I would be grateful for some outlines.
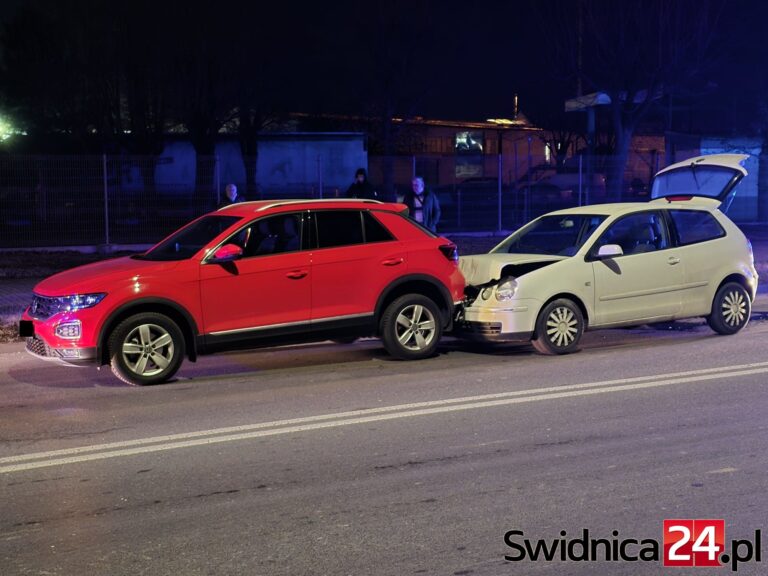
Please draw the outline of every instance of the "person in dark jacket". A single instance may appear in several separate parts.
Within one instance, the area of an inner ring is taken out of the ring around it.
[[[219,204],[219,208],[244,201],[244,198],[240,195],[238,193],[236,185],[231,183],[226,186],[224,198],[222,200]]]
[[[358,168],[355,174],[355,180],[349,187],[346,193],[346,197],[350,198],[365,199],[377,199],[377,193],[372,185],[368,180],[366,170],[363,168]]]
[[[433,232],[437,232],[437,226],[441,216],[441,210],[437,196],[433,193],[425,189],[424,179],[420,177],[415,177],[412,181],[412,188],[404,196],[403,202],[409,209],[409,216]]]

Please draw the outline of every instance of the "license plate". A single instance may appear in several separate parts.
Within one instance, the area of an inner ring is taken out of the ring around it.
[[[33,322],[28,320],[21,320],[19,323],[19,337],[30,337],[34,336],[34,329]]]

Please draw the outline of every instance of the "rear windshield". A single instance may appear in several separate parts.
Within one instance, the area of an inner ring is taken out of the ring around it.
[[[653,182],[651,194],[651,198],[657,198],[680,195],[680,196],[691,195],[708,197],[722,200],[721,195],[736,176],[734,170],[722,167],[694,165],[688,169],[679,169],[658,175]]]
[[[190,258],[219,235],[242,218],[235,216],[210,215],[193,222],[175,233],[147,252],[133,257],[139,259],[157,261],[171,261],[182,260]]]

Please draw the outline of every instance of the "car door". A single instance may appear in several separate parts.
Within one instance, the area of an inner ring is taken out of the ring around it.
[[[407,255],[402,245],[370,212],[357,210],[319,210],[312,213],[316,246],[312,253],[312,310],[313,326],[332,320],[351,319],[373,315],[376,302],[383,289],[392,281],[405,273],[407,266]]]
[[[659,211],[643,211],[618,218],[603,233],[590,251],[594,278],[595,314],[593,325],[606,325],[671,318],[680,313],[682,301],[681,293],[684,281],[684,267],[679,254],[671,244],[666,222]],[[599,247],[608,244],[618,244],[624,253],[619,256],[601,259],[596,257]]]
[[[237,261],[221,263],[202,262],[200,275],[201,297],[205,333],[214,335],[229,334],[247,337],[267,330],[292,332],[308,328],[311,314],[311,280],[310,253],[302,248],[302,230],[305,217],[303,213],[286,213],[254,220],[223,243],[235,244],[243,248],[243,257]]]
[[[719,283],[725,275],[724,263],[734,261],[732,243],[725,241],[717,241],[726,237],[726,232],[712,213],[706,210],[670,208],[666,211],[685,271],[685,289],[683,293],[683,316],[692,316],[706,314],[710,310],[715,292]]]

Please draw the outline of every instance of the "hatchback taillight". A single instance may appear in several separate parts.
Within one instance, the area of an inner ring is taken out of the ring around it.
[[[446,244],[439,246],[439,249],[444,256],[450,261],[454,262],[458,262],[459,257],[457,248],[455,244]]]

